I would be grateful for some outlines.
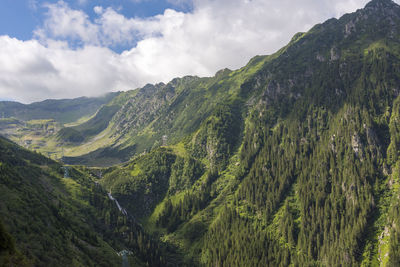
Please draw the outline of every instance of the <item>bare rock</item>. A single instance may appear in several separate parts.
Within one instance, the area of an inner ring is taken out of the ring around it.
[[[345,25],[345,38],[346,38],[352,34],[356,29],[355,24],[353,21],[351,21]]]
[[[361,140],[358,134],[357,135],[356,131],[352,137],[351,145],[352,145],[353,150],[355,153],[357,157],[362,158],[362,145]]]
[[[335,61],[340,59],[340,55],[336,47],[332,47],[334,48],[331,48],[330,53],[330,61]]]
[[[317,52],[316,59],[320,62],[325,62],[326,60],[324,56],[318,53]]]

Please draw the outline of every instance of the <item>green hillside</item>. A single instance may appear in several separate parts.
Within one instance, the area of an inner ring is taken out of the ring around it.
[[[120,266],[123,259],[116,254],[125,249],[133,253],[129,258],[130,266],[157,265],[173,265],[180,262],[180,256],[171,248],[158,241],[145,233],[140,225],[136,223],[134,218],[121,213],[115,203],[109,199],[106,192],[98,185],[96,176],[90,171],[85,168],[74,168],[61,165],[38,154],[30,152],[0,137],[0,217],[2,222],[0,226],[0,260],[1,266]]]
[[[150,266],[400,266],[400,6],[389,0],[372,0],[365,8],[315,26],[309,32],[296,34],[289,44],[272,55],[255,57],[243,68],[236,70],[225,69],[208,78],[188,76],[122,93],[103,106],[87,121],[61,129],[56,136],[45,137],[48,151],[62,152],[64,163],[87,166],[70,168],[70,178],[65,178],[60,164],[0,139],[0,216],[6,228],[0,228],[0,237],[6,240],[0,260],[39,265],[55,264],[56,258],[66,265],[77,266],[122,264],[115,251],[132,250],[131,265]],[[130,216],[125,216],[108,197],[107,192],[113,196]],[[4,126],[19,123],[8,119]]]
[[[315,26],[309,32],[297,34],[288,45],[273,55],[253,58],[246,67],[235,71],[224,70],[209,78],[189,77],[175,80],[166,85],[148,86],[140,90],[151,92],[147,103],[138,92],[111,121],[121,144],[134,145],[136,153],[151,151],[141,156],[137,156],[123,167],[116,167],[99,182],[114,194],[146,227],[147,231],[161,235],[162,239],[183,249],[187,258],[194,259],[199,265],[214,266],[375,266],[397,266],[400,252],[397,224],[399,219],[398,182],[398,134],[400,63],[400,7],[391,1],[375,0],[359,11]]]
[[[57,134],[58,140],[65,142],[70,142],[74,143],[75,142],[79,143],[84,141],[84,140],[94,136],[100,133],[107,128],[109,122],[114,115],[119,109],[121,107],[117,106],[103,105],[97,112],[94,116],[87,121],[81,124],[71,127],[66,127],[61,129]]]

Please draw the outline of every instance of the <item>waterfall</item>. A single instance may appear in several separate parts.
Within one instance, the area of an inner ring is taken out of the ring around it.
[[[112,196],[111,192],[107,193],[107,194],[110,200],[114,201],[116,204],[119,210],[123,215],[127,216],[128,214],[126,210],[120,206],[119,202]]]

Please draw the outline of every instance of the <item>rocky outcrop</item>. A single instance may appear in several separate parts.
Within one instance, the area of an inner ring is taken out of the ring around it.
[[[363,154],[361,153],[363,153],[362,149],[363,149],[360,137],[359,137],[358,133],[355,132],[352,137],[351,144],[353,150],[357,157],[362,158]]]

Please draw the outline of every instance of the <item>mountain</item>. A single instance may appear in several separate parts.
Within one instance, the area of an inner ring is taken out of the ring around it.
[[[109,141],[105,147],[77,159],[76,163],[81,162],[89,164],[105,156],[132,159],[121,167],[112,167],[100,182],[109,191],[142,222],[148,232],[160,235],[162,239],[181,247],[187,258],[194,259],[199,265],[214,266],[346,266],[398,266],[400,253],[399,224],[399,126],[400,7],[390,0],[375,0],[354,13],[316,25],[309,32],[296,34],[288,45],[271,56],[256,56],[244,67],[235,71],[223,70],[210,78],[187,77],[174,80],[167,84],[148,85],[141,89],[123,105],[110,122]],[[128,157],[124,152],[118,153],[122,149],[133,149]]]
[[[242,82],[262,65],[266,58],[255,58],[244,68],[235,72],[226,69],[219,72],[214,78],[202,78],[190,76],[175,79],[167,84],[148,85],[136,91],[122,93],[121,97],[125,94],[130,95],[111,119],[106,129],[87,142],[70,149],[74,152],[79,151],[89,152],[88,154],[78,155],[66,152],[65,161],[72,164],[82,164],[96,166],[110,165],[103,162],[115,164],[125,162],[134,156],[162,145],[176,143],[199,129],[200,125],[216,110],[220,108],[220,104],[226,102],[228,106],[243,105],[244,98],[237,96]],[[235,112],[241,112],[238,108]]]
[[[29,104],[22,104],[17,102],[7,101],[0,101],[0,114],[1,118],[15,118],[24,121],[34,120],[53,119],[58,122],[63,123],[67,123],[74,122],[81,118],[86,116],[90,117],[92,115],[99,109],[101,105],[106,104],[119,94],[119,92],[114,93],[109,93],[103,96],[90,98],[86,97],[74,98],[76,99],[46,100],[41,102],[37,102]]]
[[[38,164],[26,150],[7,159],[9,172],[18,171],[23,178],[8,186],[6,205],[0,206],[7,236],[14,236],[16,251],[22,255],[10,259],[31,260],[35,258],[27,253],[30,249],[17,244],[34,244],[32,248],[40,246],[24,238],[11,220],[24,221],[18,217],[30,212],[10,213],[13,196],[32,196],[15,190],[29,190],[19,185],[29,181],[27,188],[41,192],[49,187],[41,180],[57,173],[62,186],[66,181],[73,184],[60,189],[53,185],[68,213],[59,219],[62,225],[71,220],[64,228],[78,238],[78,245],[103,240],[92,253],[130,246],[139,263],[206,266],[400,266],[400,260],[400,176],[400,6],[389,0],[374,0],[356,12],[316,25],[309,32],[296,34],[287,46],[268,56],[256,56],[243,68],[236,70],[225,69],[208,78],[188,76],[122,93],[106,104],[85,122],[64,128],[43,141],[58,153],[64,153],[63,162],[94,167],[73,167],[74,178],[62,179],[59,164],[43,157]],[[119,223],[125,218],[114,206],[91,204],[100,202],[113,203],[104,192],[110,193],[126,211],[135,227],[120,235],[127,226]],[[64,261],[68,266],[75,257],[79,263],[100,264],[104,258],[84,258],[88,250],[80,249]],[[37,180],[31,180],[16,162],[22,158],[28,164],[35,164]],[[41,197],[36,206],[43,205],[41,216],[57,215],[61,210],[46,208],[54,205]],[[107,211],[112,207],[119,216],[113,224],[108,223]],[[146,236],[150,243],[143,246],[142,238],[126,240],[127,236]],[[47,224],[32,214],[32,223]],[[88,229],[94,230],[83,241],[79,241]],[[86,203],[94,195],[103,200]],[[79,213],[81,203],[89,212]],[[83,220],[72,220],[71,212]],[[36,232],[28,228],[25,233]],[[51,173],[39,175],[47,170]]]

